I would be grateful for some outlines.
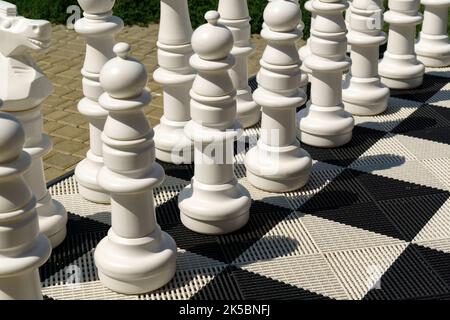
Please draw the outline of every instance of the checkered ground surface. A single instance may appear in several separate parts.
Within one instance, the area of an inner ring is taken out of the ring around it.
[[[241,231],[225,236],[205,236],[193,233],[180,224],[177,196],[193,175],[193,167],[163,164],[167,177],[163,186],[155,190],[158,223],[176,240],[178,247],[178,268],[175,278],[163,288],[147,295],[127,296],[117,294],[103,287],[99,281],[93,259],[93,251],[110,227],[110,207],[88,203],[79,196],[73,177],[68,177],[50,187],[54,197],[63,203],[70,213],[67,239],[59,248],[55,249],[49,262],[40,269],[45,297],[52,299],[354,299],[450,299],[450,69],[428,70],[424,85],[419,89],[403,92],[392,92],[388,112],[377,117],[358,117],[353,142],[339,149],[325,150],[302,145],[315,159],[314,169],[309,183],[304,189],[284,194],[271,194],[254,189],[247,181],[243,164],[245,150],[236,151],[236,174],[243,185],[249,189],[253,199],[250,222]],[[247,147],[257,141],[258,129],[246,130]]]

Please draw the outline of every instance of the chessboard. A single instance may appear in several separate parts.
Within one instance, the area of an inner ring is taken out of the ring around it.
[[[353,141],[338,149],[320,149],[302,145],[314,159],[313,171],[308,185],[299,191],[280,194],[265,193],[251,186],[245,177],[244,154],[258,140],[258,126],[245,130],[243,143],[237,143],[235,153],[236,177],[250,191],[253,201],[248,225],[238,232],[224,236],[207,236],[194,233],[180,223],[177,196],[193,177],[193,165],[162,164],[166,173],[165,183],[155,190],[157,219],[162,228],[175,239],[178,247],[177,271],[173,280],[163,288],[145,295],[129,296],[117,294],[101,286],[92,256],[96,246],[110,228],[110,207],[86,202],[79,194],[73,174],[69,174],[49,184],[51,194],[66,207],[69,217],[67,238],[54,252],[40,271],[45,299],[116,299],[213,300],[350,299],[450,299],[450,69],[428,69],[423,86],[414,90],[392,92],[387,113],[373,117],[357,117]],[[249,82],[254,90],[257,82],[253,79]]]

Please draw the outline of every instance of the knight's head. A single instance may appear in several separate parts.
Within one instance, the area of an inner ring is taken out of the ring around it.
[[[0,1],[0,53],[4,56],[11,56],[23,54],[28,50],[46,50],[50,45],[52,30],[51,24],[47,21],[43,20],[33,20],[17,15],[17,10],[15,5],[4,1]]]

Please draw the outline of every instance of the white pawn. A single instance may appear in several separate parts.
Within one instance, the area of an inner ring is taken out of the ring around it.
[[[299,53],[300,59],[302,62],[301,71],[302,69],[302,76],[307,76],[308,78],[308,82],[310,82],[311,81],[310,76],[312,72],[312,70],[305,65],[306,58],[310,55],[311,55],[311,38],[308,38],[306,44],[299,49]],[[316,11],[314,9],[312,5],[312,0],[310,0],[305,3],[305,9],[311,13],[311,21],[310,19],[311,24],[310,31],[312,31],[312,29],[316,15]]]
[[[113,48],[115,41],[115,35],[123,29],[123,21],[119,18],[111,14],[116,0],[77,0],[84,12],[84,18],[77,20],[75,27],[76,32],[86,38],[86,55],[82,71],[83,81],[82,80],[83,88],[84,98],[79,101],[78,106],[79,112],[86,117],[89,122],[90,140],[90,148],[87,153],[86,158],[77,165],[75,171],[75,176],[78,183],[79,193],[87,200],[99,203],[109,203],[110,199],[109,194],[99,186],[96,179],[98,172],[103,166],[102,143],[101,136],[107,115],[106,111],[102,109],[98,102],[103,90],[99,82],[100,71],[107,61],[114,57]]]
[[[188,164],[193,162],[193,142],[184,135],[184,127],[191,120],[189,107],[190,99],[189,92],[195,77],[195,72],[189,64],[189,60],[193,53],[191,43],[192,30],[188,7],[187,0],[161,0],[160,4],[161,8],[158,41],[158,62],[160,67],[153,74],[154,80],[163,85],[164,112],[159,125],[155,127],[156,158],[165,162],[178,164],[183,163]]]
[[[42,294],[38,268],[46,262],[51,252],[51,247],[48,239],[39,232],[38,217],[35,207],[36,203],[34,196],[23,177],[24,172],[31,166],[31,159],[28,153],[22,151],[25,140],[25,133],[18,120],[9,114],[0,112],[0,126],[1,130],[0,141],[0,300],[42,300]]]
[[[232,33],[234,38],[234,46],[231,53],[235,58],[236,62],[235,66],[230,71],[230,75],[237,91],[236,101],[237,103],[237,118],[244,128],[250,127],[258,123],[261,117],[261,109],[253,100],[251,90],[248,84],[248,57],[253,53],[255,49],[254,45],[250,41],[251,34],[250,21],[247,0],[220,0],[219,3],[218,11],[221,16],[220,23],[228,27]]]
[[[53,247],[58,246],[64,239],[66,235],[67,212],[61,203],[52,199],[47,189],[44,173],[43,158],[52,149],[52,143],[48,135],[43,133],[43,119],[41,111],[41,104],[53,92],[53,87],[49,79],[40,69],[32,59],[30,52],[41,51],[48,49],[50,45],[52,30],[51,25],[48,21],[28,19],[17,15],[16,5],[0,0],[0,62],[0,98],[3,102],[3,110],[15,116],[21,123],[25,132],[25,141],[24,150],[32,156],[31,168],[24,173],[24,177],[36,198],[40,229],[50,240]]]
[[[448,9],[450,6],[450,0],[422,0],[421,3],[425,6],[424,15],[424,19],[421,32],[415,48],[417,54],[417,58],[428,67],[445,67],[450,65],[450,45],[447,28],[448,28]]]
[[[225,26],[218,23],[220,16],[217,11],[208,11],[205,16],[208,23],[198,28],[193,34],[192,43],[195,54],[191,59],[191,64],[198,72],[191,91],[191,110],[192,120],[186,127],[186,132],[194,142],[195,152],[194,160],[195,164],[195,174],[190,185],[185,188],[179,195],[179,205],[182,221],[185,226],[193,231],[205,234],[225,234],[240,229],[248,222],[251,200],[248,191],[238,183],[234,173],[234,143],[242,133],[242,129],[236,118],[236,91],[228,71],[234,65],[235,59],[230,53],[233,47],[233,35]]]
[[[306,99],[305,93],[300,89],[301,72],[299,55],[295,44],[302,34],[298,27],[300,17],[299,6],[290,1],[279,0],[269,2],[264,11],[264,18],[266,26],[261,33],[262,37],[267,40],[267,45],[261,60],[261,68],[258,74],[258,88],[254,93],[254,100],[263,107],[261,127],[261,137],[256,146],[247,153],[245,161],[249,182],[259,189],[274,192],[284,192],[298,189],[305,185],[309,179],[312,166],[312,161],[308,153],[302,149],[296,138],[296,108],[302,105]]]
[[[379,45],[386,40],[386,35],[381,31],[382,25],[383,10],[381,6],[381,0],[354,0],[352,5],[351,16],[351,30],[347,36],[348,40],[351,45],[351,55],[352,63],[351,70],[347,75],[343,85],[343,99],[345,110],[355,115],[367,116],[380,114],[387,109],[388,101],[390,94],[390,90],[381,83],[378,71]]]
[[[109,61],[101,71],[100,82],[105,91],[99,99],[101,106],[109,112],[102,137],[104,145],[103,152],[105,165],[100,171],[98,177],[99,185],[111,194],[111,203],[112,227],[108,232],[108,236],[99,243],[95,251],[95,260],[101,282],[107,287],[117,292],[127,294],[139,294],[151,291],[161,287],[171,280],[174,275],[176,267],[176,246],[174,241],[169,235],[162,231],[156,220],[153,191],[164,179],[164,169],[155,160],[154,134],[142,110],[151,100],[150,92],[145,88],[148,78],[146,69],[140,62],[128,56],[131,47],[125,43],[119,43],[114,48],[117,57]]]
[[[385,21],[389,23],[389,29],[387,50],[384,54],[383,58],[379,65],[379,73],[381,77],[382,83],[392,89],[410,89],[418,87],[422,84],[425,70],[424,66],[417,58],[414,46],[415,42],[416,26],[422,22],[422,15],[418,12],[420,4],[420,0],[389,0],[389,10],[384,15]]]
[[[335,0],[331,1],[313,0],[312,5],[316,12],[316,16],[312,30],[311,43],[312,54],[305,61],[306,66],[312,70],[311,91],[311,100],[308,104],[307,108],[299,112],[299,124],[301,141],[309,145],[326,148],[339,147],[351,141],[354,125],[354,120],[351,114],[345,111],[342,101],[342,73],[349,68],[350,63],[346,56],[347,45],[345,24],[343,12],[348,6],[347,1]]]

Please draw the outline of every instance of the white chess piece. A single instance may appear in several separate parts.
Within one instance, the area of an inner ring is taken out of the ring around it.
[[[194,142],[195,152],[194,160],[195,164],[195,174],[190,185],[185,188],[179,195],[179,207],[183,224],[188,228],[199,233],[210,234],[225,234],[240,229],[248,222],[251,200],[248,191],[238,183],[234,173],[234,142],[242,133],[242,129],[236,118],[236,91],[228,71],[234,65],[235,59],[230,53],[233,47],[233,35],[225,26],[218,23],[220,16],[217,11],[208,11],[205,16],[208,23],[198,28],[194,33],[192,39],[193,48],[195,53],[191,59],[191,64],[198,72],[191,91],[191,112],[192,120],[186,127],[186,132]]]
[[[301,75],[299,55],[295,43],[302,36],[298,27],[300,14],[298,5],[290,1],[279,0],[269,2],[264,11],[264,18],[266,26],[261,32],[262,37],[267,40],[267,45],[261,60],[261,68],[258,74],[258,88],[254,93],[254,99],[263,108],[261,127],[261,137],[256,146],[247,153],[245,161],[249,182],[260,189],[275,192],[283,192],[297,189],[305,185],[309,179],[312,166],[312,161],[308,153],[302,149],[296,138],[296,108],[302,105],[306,99],[305,93],[300,89],[300,81]]]
[[[310,82],[311,81],[310,76],[312,72],[305,64],[306,59],[310,54],[311,56],[311,38],[308,38],[306,44],[299,49],[299,53],[300,59],[302,62],[301,71],[302,69],[302,76],[307,76],[308,78],[308,82]],[[310,31],[312,31],[312,29],[316,15],[316,13],[312,5],[312,0],[310,0],[305,3],[305,9],[311,13],[311,21],[310,19],[311,24]]]
[[[98,179],[99,185],[111,194],[112,227],[105,238],[99,243],[95,251],[95,262],[99,272],[99,278],[104,285],[114,291],[127,294],[140,294],[160,288],[172,279],[176,268],[176,246],[174,241],[169,235],[162,231],[156,220],[153,189],[163,181],[165,173],[162,167],[155,162],[154,134],[142,110],[151,100],[150,92],[144,89],[148,79],[147,72],[143,64],[128,56],[131,47],[125,43],[119,43],[114,48],[117,57],[110,60],[101,71],[100,82],[105,91],[99,99],[101,106],[109,112],[102,135],[105,166],[99,172]]]
[[[158,39],[158,59],[159,67],[153,74],[154,80],[163,86],[164,114],[160,120],[160,124],[155,129],[156,158],[165,162],[179,164],[183,163],[187,164],[193,162],[193,143],[184,133],[184,127],[190,120],[190,97],[189,92],[195,77],[195,72],[189,64],[189,60],[193,53],[191,43],[192,29],[189,14],[187,0],[160,0],[161,14]]]
[[[298,114],[301,141],[312,146],[327,148],[339,147],[351,141],[354,125],[354,120],[351,114],[345,111],[342,101],[342,73],[349,68],[350,63],[346,56],[347,43],[345,23],[343,13],[348,5],[345,1],[337,0],[329,1],[313,0],[312,5],[316,12],[316,16],[312,30],[311,41],[312,54],[305,61],[306,66],[312,70],[311,91],[311,99],[306,108]]]
[[[384,54],[383,58],[379,65],[379,73],[381,77],[382,83],[392,89],[411,89],[422,85],[425,68],[423,64],[417,60],[414,46],[415,42],[416,26],[422,22],[422,15],[418,12],[420,4],[420,0],[389,0],[389,10],[384,15],[385,21],[389,23],[389,29],[387,50]]]
[[[352,8],[352,4],[353,0],[347,0],[347,1],[349,5],[346,11],[345,12],[345,20],[346,28],[348,32],[348,35],[351,30],[351,26]],[[347,53],[350,53],[351,49],[351,45],[349,41],[347,47]]]
[[[448,9],[450,6],[450,0],[422,0],[421,3],[425,6],[424,15],[424,19],[421,32],[415,48],[417,54],[417,58],[428,67],[445,67],[450,65],[450,45],[447,28],[448,28]]]
[[[351,55],[352,63],[351,70],[347,75],[343,85],[343,99],[345,110],[355,115],[367,116],[380,114],[386,110],[390,93],[389,88],[382,84],[378,72],[379,45],[386,40],[386,35],[382,32],[383,10],[381,6],[381,0],[354,0],[352,5],[351,18],[351,30],[347,36],[348,41],[351,45]]]
[[[102,145],[101,136],[107,115],[106,111],[102,109],[97,100],[103,92],[99,80],[100,71],[106,62],[114,56],[113,51],[114,41],[115,36],[123,27],[123,23],[121,19],[112,15],[112,9],[116,0],[77,0],[84,12],[84,17],[75,23],[75,31],[86,38],[86,55],[82,71],[83,79],[83,86],[84,98],[78,103],[78,110],[89,120],[90,140],[90,148],[85,159],[78,164],[75,171],[75,176],[79,186],[79,192],[87,200],[99,203],[109,203],[110,199],[108,193],[99,186],[96,179],[98,172],[103,166]]]
[[[32,160],[30,169],[25,172],[24,176],[36,198],[40,229],[50,240],[54,248],[64,240],[66,234],[67,212],[61,204],[53,199],[47,189],[44,175],[43,158],[52,148],[52,143],[47,135],[43,133],[43,121],[40,104],[53,92],[53,87],[49,80],[36,64],[30,55],[29,51],[41,51],[49,48],[52,30],[49,21],[28,19],[17,15],[16,6],[7,2],[0,1],[0,98],[3,102],[3,111],[13,114],[21,123],[25,132],[25,151],[31,155]]]
[[[0,112],[0,127],[1,131],[0,140],[0,300],[41,300],[42,296],[38,268],[46,262],[51,252],[51,247],[48,239],[39,232],[38,218],[36,210],[36,203],[35,198],[22,175],[30,166],[32,161],[30,155],[22,150],[25,140],[25,133],[18,120],[9,114]]]
[[[220,0],[219,3],[218,11],[221,16],[220,23],[228,27],[232,33],[234,38],[234,46],[231,53],[235,58],[236,62],[235,66],[230,71],[230,75],[237,91],[236,101],[237,103],[237,118],[245,129],[259,123],[261,116],[261,108],[253,100],[251,90],[248,84],[248,57],[253,53],[255,49],[254,45],[250,41],[251,34],[250,21],[247,0]]]

